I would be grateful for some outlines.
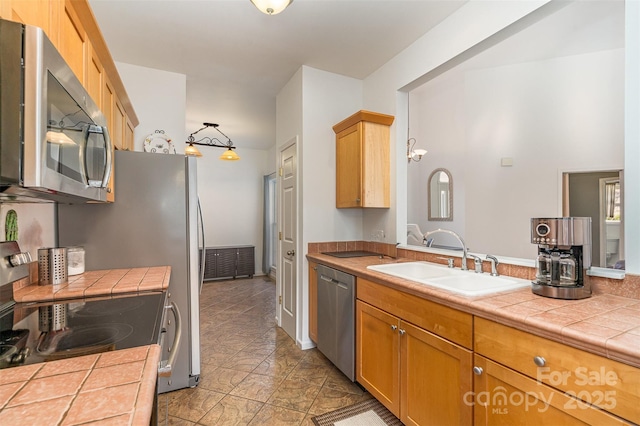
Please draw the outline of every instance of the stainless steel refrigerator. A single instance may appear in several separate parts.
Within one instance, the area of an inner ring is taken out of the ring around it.
[[[170,300],[176,304],[180,312],[182,336],[177,357],[172,369],[171,377],[159,377],[158,389],[160,393],[198,385],[200,371],[199,294],[202,281],[202,271],[199,264],[199,251],[204,245],[204,235],[197,194],[196,158],[192,157],[124,151],[117,151],[115,155],[115,202],[109,204],[57,205],[58,240],[58,246],[83,246],[85,250],[85,269],[90,270],[171,265],[171,276],[169,286]],[[173,342],[175,331],[171,325],[164,342]],[[163,347],[163,359],[168,349]]]

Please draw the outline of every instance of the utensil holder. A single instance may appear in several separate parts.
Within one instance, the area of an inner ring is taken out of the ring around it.
[[[38,250],[38,263],[39,283],[40,285],[63,284],[68,281],[67,248],[42,248]]]

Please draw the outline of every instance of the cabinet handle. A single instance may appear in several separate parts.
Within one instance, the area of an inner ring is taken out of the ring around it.
[[[395,331],[398,327],[396,325],[392,325],[390,326],[392,331]]]
[[[479,376],[482,375],[483,371],[484,370],[480,367],[476,366],[473,367],[473,372],[474,374]]]
[[[356,198],[355,201],[356,203],[360,203],[361,199],[360,198]]]
[[[533,359],[534,363],[539,367],[544,367],[546,363],[546,361],[544,357],[539,356],[535,356]]]
[[[399,329],[399,334],[401,335],[403,335],[407,332],[403,329]]]

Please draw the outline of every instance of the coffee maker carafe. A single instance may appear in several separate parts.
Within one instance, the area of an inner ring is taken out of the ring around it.
[[[591,217],[564,217],[562,218],[531,218],[531,242],[538,245],[538,254],[536,260],[536,280],[532,284],[533,293],[544,296],[561,299],[579,299],[591,297],[591,287],[587,271],[591,265]]]

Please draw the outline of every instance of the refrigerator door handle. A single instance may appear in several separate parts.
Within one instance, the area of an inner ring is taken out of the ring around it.
[[[165,307],[165,309],[170,309],[174,315],[175,321],[175,328],[176,330],[173,344],[170,350],[168,359],[160,361],[158,368],[158,376],[163,377],[169,377],[172,373],[172,367],[175,363],[179,350],[182,332],[181,323],[181,317],[180,312],[175,302],[171,302],[171,305]]]
[[[200,294],[203,286],[206,258],[205,230],[203,216],[200,201],[198,197],[197,205],[197,209],[200,220],[200,230],[202,234],[202,247],[200,267],[200,277],[199,275],[200,283]]]

